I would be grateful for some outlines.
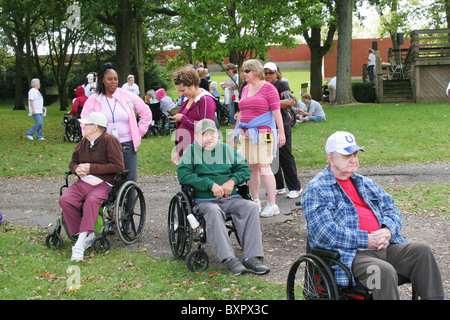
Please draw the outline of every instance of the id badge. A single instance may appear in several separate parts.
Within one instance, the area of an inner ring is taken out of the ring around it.
[[[112,131],[112,135],[113,135],[117,138],[119,138],[119,134],[117,129],[114,128]]]
[[[271,142],[272,141],[271,136],[271,132],[267,132],[265,133],[266,137],[266,142]]]

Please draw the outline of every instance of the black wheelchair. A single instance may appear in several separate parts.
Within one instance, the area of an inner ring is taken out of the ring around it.
[[[217,99],[216,101],[215,99],[216,107],[216,115],[218,123],[221,126],[226,126],[229,124],[230,120],[230,115],[229,111],[227,107],[221,103],[219,99]]]
[[[70,142],[78,143],[82,138],[82,133],[81,126],[78,120],[79,118],[75,117],[68,113],[65,113],[63,118],[63,122],[62,123],[64,127],[64,141],[68,140]]]
[[[116,173],[113,184],[109,190],[108,197],[103,203],[99,211],[99,215],[95,227],[95,231],[96,235],[92,243],[91,247],[94,252],[98,253],[109,251],[111,247],[111,241],[107,235],[116,233],[125,244],[131,244],[137,241],[142,233],[145,224],[146,216],[146,207],[143,193],[134,181],[126,180],[127,175],[129,171],[125,171]],[[61,215],[58,219],[55,228],[46,236],[45,243],[47,247],[56,250],[62,249],[63,244],[63,238],[60,233],[63,227],[68,238],[73,241],[77,241],[77,236],[70,235],[61,209]],[[69,177],[72,173],[66,171],[65,183],[60,189],[60,197],[69,185]]]
[[[181,190],[171,199],[168,214],[168,233],[170,246],[173,254],[177,259],[185,259],[187,268],[192,272],[203,271],[209,266],[209,259],[205,250],[205,246],[207,242],[206,235],[206,222],[203,215],[196,210],[195,203],[193,199],[193,188],[189,185],[182,185]],[[240,240],[231,217],[226,219],[226,226],[228,230],[229,237],[234,234],[239,245],[240,245]],[[248,185],[244,184],[237,187],[237,192],[243,199],[252,200],[248,189]],[[188,217],[191,213],[198,222],[199,226],[193,230]],[[192,247],[194,243],[198,243],[197,249],[191,251]]]
[[[166,135],[170,134],[171,130],[171,125],[169,121],[169,119],[161,110],[160,106],[160,102],[156,102],[158,103],[147,104],[149,107],[152,113],[152,124],[149,131],[153,135],[159,134],[162,135]]]
[[[291,267],[287,279],[287,300],[372,300],[373,298],[370,290],[357,281],[355,287],[352,283],[352,275],[349,269],[339,261],[339,252],[335,251],[318,248],[310,248],[307,243],[307,253],[299,258]],[[332,271],[336,268],[342,268],[349,279],[349,286],[338,286]],[[398,274],[398,286],[411,282]],[[412,290],[412,300],[417,300],[418,296],[413,287]]]

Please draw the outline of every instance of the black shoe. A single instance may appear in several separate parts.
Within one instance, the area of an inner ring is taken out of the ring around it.
[[[247,270],[242,264],[239,260],[239,259],[235,257],[226,262],[226,263],[228,270],[235,275],[239,275],[247,273]]]
[[[253,257],[251,258],[247,258],[243,260],[243,264],[247,269],[249,272],[254,273],[260,275],[270,272],[270,269],[266,266],[262,264],[262,259],[257,257]]]

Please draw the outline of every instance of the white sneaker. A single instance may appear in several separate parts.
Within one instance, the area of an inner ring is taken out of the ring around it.
[[[29,135],[26,135],[26,137],[30,140],[34,140],[33,136]]]
[[[36,139],[42,141],[43,141],[47,140],[46,139],[42,137],[43,138]]]
[[[87,248],[91,247],[94,237],[95,239],[95,234],[93,231],[86,239],[83,246],[84,250],[89,249]]]
[[[287,193],[286,192],[285,188],[281,188],[283,189],[276,189],[276,194],[279,195]]]
[[[280,212],[279,208],[277,204],[274,204],[268,203],[264,209],[261,213],[260,216],[263,217],[271,217],[275,215],[278,215]]]
[[[74,246],[72,248],[72,252],[71,261],[83,261],[84,257],[84,249],[82,247]]]
[[[303,191],[302,189],[298,190],[292,190],[287,194],[287,198],[294,199],[299,197]]]
[[[261,213],[261,201],[258,199],[253,199],[252,201],[256,203],[257,203],[259,209],[259,213]]]

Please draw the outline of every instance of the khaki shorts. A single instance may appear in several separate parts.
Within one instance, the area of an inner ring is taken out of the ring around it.
[[[273,134],[270,132],[260,132],[259,135],[258,144],[253,144],[248,136],[242,135],[239,136],[240,148],[240,152],[243,157],[246,158],[249,164],[271,164],[273,160]]]

